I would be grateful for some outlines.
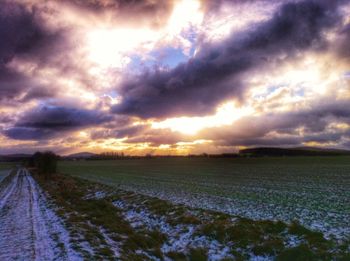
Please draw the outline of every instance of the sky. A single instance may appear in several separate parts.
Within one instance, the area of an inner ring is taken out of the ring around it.
[[[214,0],[0,0],[0,154],[19,153],[30,153],[40,150],[50,150],[64,155],[83,151],[95,152],[114,151],[130,155],[182,155],[204,153],[226,153],[249,147],[264,146],[292,147],[305,146],[350,149],[350,0]]]

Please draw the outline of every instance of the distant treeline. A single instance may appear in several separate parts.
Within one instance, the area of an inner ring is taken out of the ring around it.
[[[115,152],[106,152],[100,154],[85,156],[87,157],[75,156],[71,156],[65,157],[62,159],[69,160],[110,160],[129,159],[133,159],[154,158],[181,158],[186,157],[190,158],[201,157],[224,158],[240,157],[241,156],[237,153],[232,153],[214,154],[210,154],[204,153],[200,154],[178,155],[153,155],[149,154],[142,156],[136,156],[126,155],[122,152],[117,153]]]
[[[93,155],[87,159],[96,160],[110,160],[121,159],[126,157],[123,152],[104,152],[104,153]]]
[[[259,147],[257,148],[250,148],[241,150],[237,153],[207,154],[208,153],[183,155],[153,155],[149,154],[142,156],[135,156],[127,155],[122,152],[105,152],[100,154],[84,153],[73,154],[69,156],[60,157],[51,152],[38,152],[33,155],[27,154],[0,155],[0,162],[29,162],[32,166],[35,162],[37,168],[38,166],[39,159],[48,155],[55,155],[53,157],[56,161],[61,159],[66,160],[108,160],[131,159],[156,158],[176,158],[180,157],[197,158],[227,158],[250,157],[262,157],[299,156],[339,156],[350,155],[350,150],[328,149],[304,147],[298,148],[286,148],[264,147]],[[49,160],[46,158],[45,162]]]
[[[257,148],[252,148],[240,150],[238,153],[232,153],[210,154],[204,153],[200,154],[178,155],[156,155],[134,156],[128,156],[123,153],[104,153],[87,158],[93,160],[109,160],[124,159],[147,158],[173,158],[177,157],[200,158],[227,158],[250,157],[264,157],[299,156],[335,156],[350,155],[350,151],[344,150],[328,149],[306,148],[285,148],[263,147]]]
[[[241,150],[239,151],[239,155],[244,156],[262,157],[263,156],[333,156],[350,155],[350,151],[344,150],[329,149],[307,148],[282,148],[264,147],[261,147],[257,148],[252,148]]]
[[[201,157],[216,158],[236,158],[242,156],[237,153],[229,153],[215,154],[211,154],[204,153],[200,154],[190,154],[185,157],[188,157],[193,158],[197,157]]]
[[[339,156],[350,155],[350,151],[344,150],[331,149],[309,148],[285,148],[263,147],[257,148],[250,148],[241,150],[237,153],[207,154],[207,153],[198,154],[180,155],[150,155],[150,154],[143,156],[128,156],[123,153],[108,152],[97,155],[92,156],[86,159],[93,160],[108,160],[127,159],[150,158],[171,158],[180,157],[197,158],[201,157],[210,158],[227,158],[250,157],[266,157],[299,156]]]

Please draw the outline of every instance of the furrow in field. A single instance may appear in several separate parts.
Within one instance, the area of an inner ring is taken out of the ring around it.
[[[19,171],[20,171],[19,169],[9,185],[4,188],[6,189],[1,190],[0,193],[0,211],[3,208],[7,201],[7,200],[11,195],[16,187],[18,179]]]

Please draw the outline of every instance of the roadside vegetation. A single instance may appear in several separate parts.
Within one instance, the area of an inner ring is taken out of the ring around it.
[[[246,260],[261,257],[280,260],[349,260],[349,240],[338,241],[325,239],[322,233],[312,231],[295,222],[288,224],[282,222],[266,221],[255,221],[213,211],[192,208],[136,193],[65,175],[58,174],[47,180],[43,175],[33,175],[58,207],[58,213],[64,219],[71,234],[73,247],[87,258],[110,260],[118,259],[125,260]]]

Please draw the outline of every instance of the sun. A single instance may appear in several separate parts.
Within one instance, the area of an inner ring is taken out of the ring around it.
[[[147,29],[121,28],[117,29],[109,28],[98,28],[87,33],[87,44],[88,58],[97,65],[104,68],[121,68],[131,62],[130,53],[137,51],[150,47],[146,45],[152,44],[152,39],[156,38],[156,33]]]
[[[99,25],[98,27],[90,29],[86,32],[86,46],[88,59],[101,68],[123,68],[132,61],[131,57],[136,55],[146,57],[150,51],[168,44],[176,47],[179,41],[178,36],[184,41],[182,32],[192,26],[201,24],[204,16],[202,11],[200,1],[196,0],[182,0],[177,1],[169,18],[162,28],[157,29],[146,27],[121,27],[116,24],[112,25]]]

